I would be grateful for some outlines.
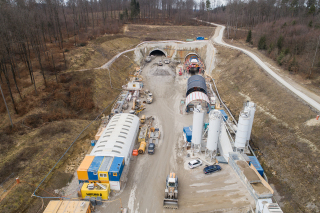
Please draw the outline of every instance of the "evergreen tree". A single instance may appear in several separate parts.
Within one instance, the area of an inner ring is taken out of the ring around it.
[[[252,41],[252,33],[250,29],[247,36],[246,42],[251,43]]]

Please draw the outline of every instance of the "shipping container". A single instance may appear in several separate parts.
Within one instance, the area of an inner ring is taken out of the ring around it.
[[[108,200],[109,194],[111,190],[110,189],[110,184],[108,183],[84,183],[81,189],[81,192],[82,198],[89,197],[100,197],[104,200]],[[90,187],[93,186],[90,184],[94,184],[94,187]]]
[[[88,179],[92,181],[98,181],[98,171],[102,162],[104,158],[104,156],[96,156],[93,160],[89,168],[88,169]]]
[[[220,110],[221,113],[225,122],[226,121],[228,120],[228,116],[225,112],[224,110]]]
[[[50,201],[43,213],[75,213],[73,212],[80,213],[91,213],[91,206],[89,201],[80,201],[62,200],[52,200],[54,201]]]
[[[80,181],[84,181],[88,180],[88,175],[87,171],[90,166],[92,162],[95,157],[96,156],[85,156],[85,157],[80,165],[77,170],[78,180]]]
[[[119,181],[109,181],[110,187],[111,190],[120,191],[121,187],[121,182]]]
[[[204,40],[204,37],[196,37],[196,40]]]
[[[105,157],[99,169],[98,174],[98,179],[102,182],[109,182],[109,177],[108,173],[111,165],[113,161],[113,157],[109,156],[108,156],[106,157]]]
[[[125,165],[124,157],[114,157],[113,161],[109,170],[109,181],[120,181],[120,180],[124,165]]]
[[[255,156],[248,156],[250,160],[250,165],[253,164],[253,165],[262,177],[263,177],[264,171],[258,160]]]

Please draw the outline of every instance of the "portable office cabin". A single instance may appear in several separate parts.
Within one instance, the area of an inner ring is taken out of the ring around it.
[[[43,213],[91,213],[91,205],[89,201],[80,201],[62,200],[54,200],[50,201]]]
[[[102,162],[104,158],[104,156],[96,156],[93,160],[89,168],[88,169],[88,177],[89,181],[98,181],[98,171]]]
[[[125,162],[123,157],[114,157],[113,161],[109,170],[109,180],[112,181],[120,181],[121,176]]]
[[[90,166],[92,162],[95,157],[96,156],[85,156],[85,157],[80,165],[77,170],[78,180],[81,181],[87,181],[88,179],[88,175],[87,171]]]
[[[109,182],[109,177],[108,173],[114,157],[110,156],[106,156],[103,161],[99,169],[98,174],[98,179],[102,182]]]

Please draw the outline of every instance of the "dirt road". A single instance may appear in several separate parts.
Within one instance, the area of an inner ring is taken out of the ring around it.
[[[184,115],[180,114],[179,105],[181,100],[184,96],[186,81],[182,76],[177,76],[174,70],[165,64],[160,68],[154,63],[159,60],[157,58],[143,68],[143,72],[145,88],[151,90],[154,96],[154,102],[148,106],[143,112],[147,117],[151,115],[155,117],[155,126],[160,128],[161,132],[161,139],[158,144],[154,155],[143,154],[136,157],[130,163],[127,182],[123,190],[118,195],[112,193],[111,203],[107,203],[97,208],[97,212],[103,212],[107,210],[111,212],[116,212],[120,210],[120,202],[116,199],[121,198],[123,207],[127,207],[130,212],[206,212],[212,210],[219,210],[223,209],[224,212],[235,212],[246,212],[254,203],[247,190],[229,165],[222,165],[223,170],[219,173],[214,174],[207,176],[203,174],[202,170],[204,166],[191,170],[186,167],[186,163],[192,159],[186,157],[186,152],[182,148],[182,130],[183,126],[192,125],[192,115]],[[179,178],[179,209],[175,211],[163,208],[163,201],[166,175],[170,172],[176,172]]]

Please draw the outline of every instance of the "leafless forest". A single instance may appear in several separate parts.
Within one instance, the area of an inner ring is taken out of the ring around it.
[[[280,65],[290,72],[304,76],[306,78],[314,79],[319,77],[320,71],[320,56],[319,52],[320,28],[320,16],[319,12],[320,2],[317,0],[250,0],[246,1],[236,0],[233,1],[229,0],[226,6],[219,6],[219,1],[213,1],[211,5],[215,8],[208,13],[200,13],[199,18],[205,19],[216,22],[225,24],[227,28],[225,36],[231,39],[244,39],[250,44],[262,51],[268,56],[276,61]],[[202,1],[203,8],[206,2]],[[318,87],[320,83],[318,80]]]

